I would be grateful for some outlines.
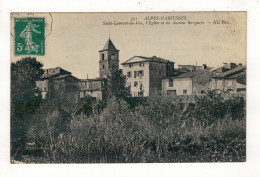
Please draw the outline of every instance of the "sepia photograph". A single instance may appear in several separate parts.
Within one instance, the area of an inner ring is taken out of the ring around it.
[[[10,84],[10,164],[60,164],[82,163],[86,164],[113,163],[187,163],[210,162],[246,162],[246,129],[247,59],[247,11],[230,11],[222,12],[131,12],[45,13],[10,13]]]

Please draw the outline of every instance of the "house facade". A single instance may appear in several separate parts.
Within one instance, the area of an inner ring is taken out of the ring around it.
[[[203,94],[209,91],[214,91],[218,93],[224,92],[228,92],[233,93],[246,91],[246,67],[242,66],[241,64],[237,65],[234,63],[224,63],[214,68],[205,67],[205,65],[201,69],[190,72],[180,72],[176,74],[172,77],[166,77],[162,79],[162,89],[164,95],[171,94],[182,95]]]
[[[80,98],[91,97],[102,100],[103,98],[104,100],[105,95],[107,80],[103,78],[98,78],[94,79],[83,79],[79,81],[80,93]]]
[[[234,68],[222,73],[217,74],[213,76],[212,77],[210,84],[210,89],[218,93],[223,92],[228,92],[233,93],[246,91],[246,67],[244,66],[238,65],[240,66],[234,67]]]
[[[210,79],[209,69],[200,69],[202,70],[197,70],[192,72],[188,72],[181,74],[177,76],[163,78],[162,81],[162,85],[163,95],[171,94],[182,95],[201,94],[203,94],[208,91],[209,87]]]
[[[79,90],[78,83],[79,79],[73,76],[70,72],[58,67],[55,68],[45,69],[43,74],[40,79],[36,82],[36,86],[41,90],[42,96],[43,99],[48,98],[62,97],[66,97],[69,101],[77,102],[79,98]]]
[[[173,75],[174,71],[174,62],[154,56],[152,57],[134,56],[128,60],[123,63],[122,62],[123,70],[123,74],[126,75],[127,79],[127,85],[130,86],[131,92],[131,96],[134,97],[146,97],[153,93],[157,91],[161,91],[162,89],[161,81],[163,77],[165,77]]]

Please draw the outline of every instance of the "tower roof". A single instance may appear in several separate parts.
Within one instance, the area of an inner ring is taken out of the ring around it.
[[[111,40],[109,39],[111,38],[109,38],[102,50],[99,51],[102,52],[100,51],[110,50],[117,50],[118,51]]]

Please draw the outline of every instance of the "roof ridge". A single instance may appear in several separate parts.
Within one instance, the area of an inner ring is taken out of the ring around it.
[[[150,57],[140,56],[135,56],[137,55],[134,56],[131,58],[122,63],[122,64],[126,64],[127,63],[131,60],[136,57],[143,59],[144,59],[149,62],[159,62],[168,63],[166,62],[174,63],[174,62],[169,60],[154,56]],[[141,62],[143,61],[134,61],[136,62],[132,62],[132,63]]]
[[[225,72],[223,72],[213,77],[231,77],[229,75],[233,73],[241,71],[242,72],[241,70],[246,69],[246,66],[238,66]]]

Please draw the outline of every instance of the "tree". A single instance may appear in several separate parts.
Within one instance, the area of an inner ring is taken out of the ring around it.
[[[43,64],[37,61],[36,58],[26,57],[14,63],[11,63],[11,147],[11,151],[12,155],[16,154],[17,152],[22,150],[26,142],[26,132],[28,128],[28,122],[36,110],[39,106],[41,102],[41,91],[36,88],[36,81],[40,79],[40,77],[44,72],[42,68]]]
[[[108,81],[107,86],[107,96],[110,97],[114,96],[118,98],[122,98],[130,96],[130,86],[126,86],[126,76],[122,74],[122,71],[117,69],[118,70],[113,70],[111,74],[107,76]]]

